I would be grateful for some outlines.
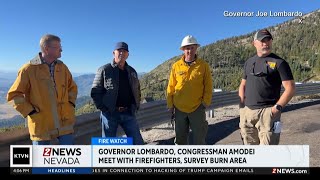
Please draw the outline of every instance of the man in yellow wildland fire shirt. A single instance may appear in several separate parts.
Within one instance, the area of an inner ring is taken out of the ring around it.
[[[175,131],[176,135],[175,144],[182,145],[188,144],[189,125],[193,133],[193,144],[200,145],[205,145],[206,143],[205,139],[207,134],[208,126],[208,122],[206,121],[205,108],[211,104],[212,94],[212,81],[211,72],[208,63],[203,60],[198,58],[196,54],[197,48],[200,46],[197,41],[193,36],[189,35],[183,39],[180,49],[184,52],[184,54],[181,59],[174,63],[171,70],[170,77],[167,89],[167,106],[170,112],[175,114]]]

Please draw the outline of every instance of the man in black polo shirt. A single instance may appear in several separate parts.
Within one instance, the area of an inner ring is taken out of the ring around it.
[[[244,72],[239,89],[240,103],[240,121],[239,126],[241,130],[241,136],[245,145],[275,145],[279,144],[282,123],[280,122],[281,112],[283,108],[292,98],[295,92],[295,85],[290,67],[286,61],[271,52],[273,38],[271,34],[268,30],[264,29],[257,32],[254,36],[253,44],[256,48],[257,54],[246,61],[244,67]],[[282,95],[280,97],[281,84],[285,89]]]
[[[124,42],[118,42],[115,47],[113,53],[114,58],[111,63],[109,63],[99,68],[95,76],[91,92],[91,96],[97,108],[101,110],[100,120],[102,124],[102,137],[115,137],[117,132],[118,124],[122,127],[128,137],[133,137],[133,144],[138,145],[144,144],[135,115],[136,111],[139,109],[141,96],[140,85],[137,74],[134,68],[133,68],[126,63],[129,53],[128,45]]]

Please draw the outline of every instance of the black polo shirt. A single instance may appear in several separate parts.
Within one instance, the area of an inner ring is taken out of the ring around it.
[[[132,90],[130,85],[128,73],[126,69],[123,70],[119,69],[119,86],[117,99],[116,106],[119,107],[126,107],[130,108],[134,101]]]
[[[251,109],[255,109],[273,106],[277,102],[280,97],[280,93],[282,82],[288,80],[293,80],[293,76],[290,68],[287,62],[273,53],[272,53],[265,57],[258,57],[257,55],[249,59],[245,62],[244,69],[244,73],[242,78],[246,80],[245,93],[245,105]]]

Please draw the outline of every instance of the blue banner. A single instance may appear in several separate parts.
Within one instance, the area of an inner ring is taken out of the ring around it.
[[[42,168],[32,168],[32,174],[92,174],[92,168],[53,168],[55,167],[49,168],[44,168],[40,167]]]
[[[93,137],[91,140],[91,144],[94,145],[133,145],[133,139],[130,137],[110,137],[106,138],[98,137]]]

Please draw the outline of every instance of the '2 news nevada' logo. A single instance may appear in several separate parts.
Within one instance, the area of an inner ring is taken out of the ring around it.
[[[32,165],[32,146],[24,145],[11,145],[10,148],[10,166],[13,167],[31,167]]]
[[[46,147],[44,148],[42,153],[43,159],[43,164],[46,165],[72,165],[76,164],[80,165],[79,158],[77,157],[80,157],[82,153],[80,148],[69,147],[65,147],[59,146],[61,147]]]

